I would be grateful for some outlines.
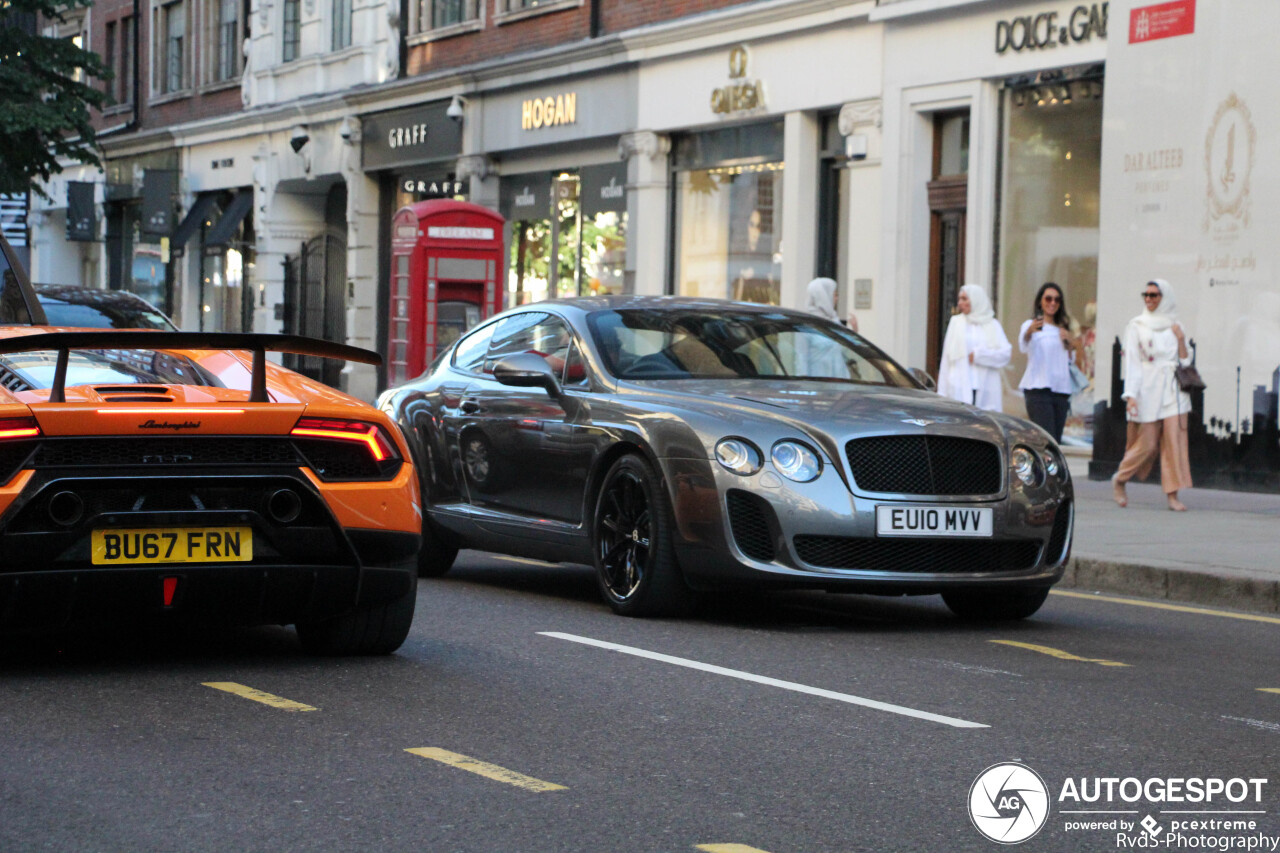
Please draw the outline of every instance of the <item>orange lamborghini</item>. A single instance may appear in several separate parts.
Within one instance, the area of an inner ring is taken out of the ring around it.
[[[37,632],[104,623],[170,622],[295,625],[304,648],[320,654],[386,654],[401,646],[413,619],[421,526],[418,484],[402,435],[386,415],[358,400],[267,361],[268,351],[379,363],[379,354],[349,346],[285,335],[79,330],[49,326],[24,273],[0,243],[0,632]]]

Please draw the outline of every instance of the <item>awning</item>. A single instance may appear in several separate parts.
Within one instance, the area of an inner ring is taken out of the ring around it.
[[[197,198],[172,236],[170,245],[171,251],[181,249],[190,238],[197,232],[216,204],[217,198],[217,193],[201,193]]]
[[[252,190],[240,190],[225,210],[222,216],[207,232],[204,241],[205,246],[229,245],[237,228],[252,208],[254,195]]]

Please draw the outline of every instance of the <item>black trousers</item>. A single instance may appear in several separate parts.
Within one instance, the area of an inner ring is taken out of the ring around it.
[[[1024,397],[1028,418],[1049,433],[1060,444],[1070,405],[1070,395],[1053,391],[1047,388],[1024,389]]]

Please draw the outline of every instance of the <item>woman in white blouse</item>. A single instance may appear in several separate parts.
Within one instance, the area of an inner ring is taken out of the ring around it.
[[[1049,433],[1056,442],[1060,442],[1070,406],[1072,388],[1069,367],[1075,358],[1076,339],[1071,332],[1071,320],[1065,308],[1062,290],[1055,283],[1049,282],[1042,285],[1037,293],[1033,309],[1033,318],[1023,323],[1018,336],[1019,350],[1027,355],[1027,366],[1019,385],[1023,392],[1029,419]]]
[[[1142,292],[1145,310],[1126,325],[1123,347],[1125,374],[1123,395],[1130,423],[1138,426],[1136,437],[1132,438],[1113,481],[1115,502],[1123,507],[1127,505],[1125,483],[1135,476],[1142,477],[1149,471],[1158,453],[1161,461],[1161,483],[1170,511],[1185,511],[1187,507],[1178,500],[1178,490],[1192,486],[1188,450],[1188,417],[1191,407],[1190,396],[1180,389],[1175,373],[1177,366],[1191,364],[1184,330],[1176,320],[1174,298],[1168,281],[1154,280],[1147,283]]]
[[[978,284],[967,284],[961,288],[957,304],[958,312],[951,318],[943,344],[937,389],[939,393],[985,410],[1002,411],[1001,369],[1011,360],[1012,348],[1000,324],[995,319],[990,300],[985,290]]]

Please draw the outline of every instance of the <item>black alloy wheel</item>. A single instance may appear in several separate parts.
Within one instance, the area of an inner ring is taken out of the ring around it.
[[[481,491],[493,490],[497,477],[497,472],[494,465],[495,461],[491,443],[482,433],[472,430],[466,434],[462,446],[462,459],[465,471],[472,485]]]
[[[636,455],[628,455],[619,459],[608,472],[598,496],[593,526],[595,563],[599,587],[605,599],[618,614],[631,616],[654,615],[676,615],[688,612],[695,602],[694,592],[685,584],[676,561],[671,539],[673,525],[668,501],[656,476],[646,461]]]

